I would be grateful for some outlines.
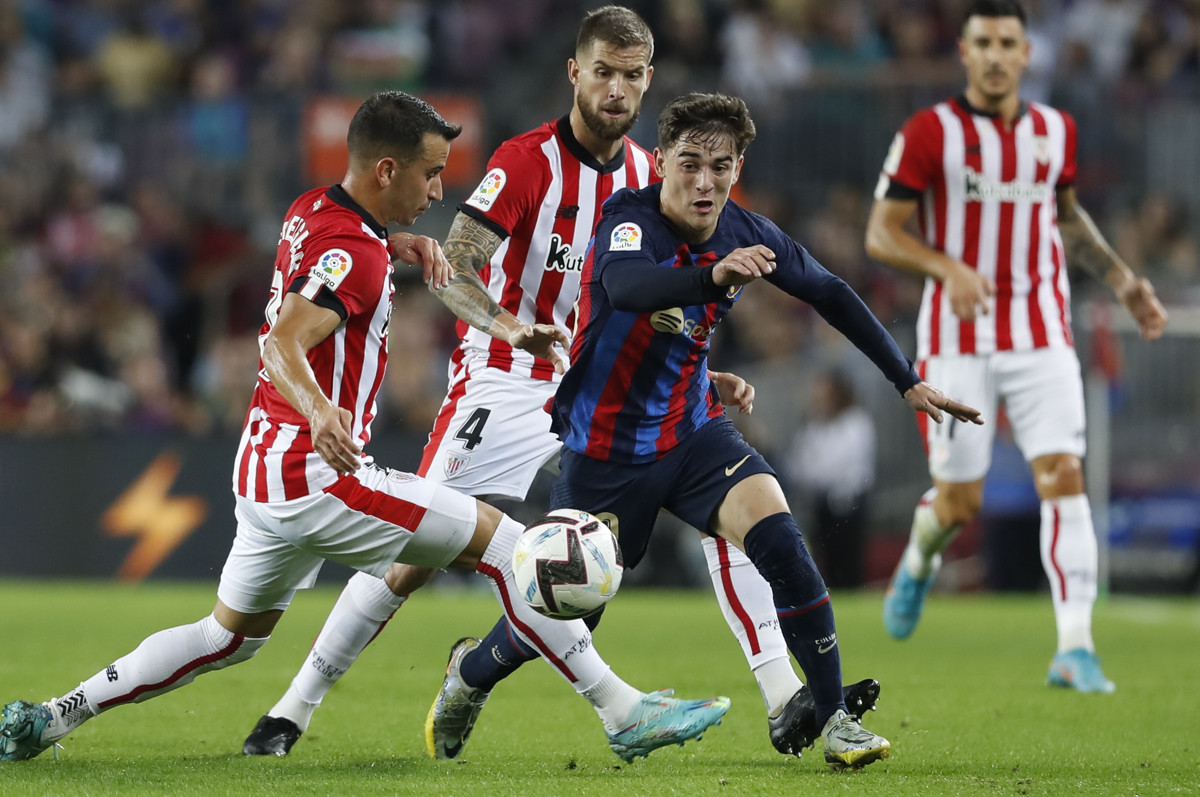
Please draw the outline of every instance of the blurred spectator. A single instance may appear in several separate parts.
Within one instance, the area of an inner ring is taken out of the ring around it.
[[[340,90],[363,95],[382,89],[398,89],[419,93],[431,48],[428,33],[427,8],[425,3],[406,0],[368,0],[358,6],[363,18],[353,21],[353,27],[334,33],[329,53],[332,74]],[[496,23],[503,12],[498,3],[474,3],[470,13],[461,14],[456,22],[475,33],[496,31]],[[456,53],[455,62],[473,52],[466,47],[446,51]],[[466,45],[487,47],[486,41],[477,37]]]
[[[29,36],[18,3],[5,0],[0,6],[0,162],[24,136],[41,128],[49,115],[51,64],[49,55],[42,45]]]
[[[876,442],[873,423],[867,411],[858,405],[850,379],[839,370],[826,370],[818,376],[813,386],[812,406],[813,418],[794,438],[786,460],[786,469],[792,487],[805,494],[811,507],[811,525],[807,537],[818,565],[828,585],[835,588],[857,588],[863,584],[869,494],[874,483]]]
[[[109,96],[118,107],[126,109],[142,109],[161,98],[174,86],[178,76],[179,64],[168,46],[147,29],[141,16],[141,4],[133,4],[121,11],[121,25],[106,37],[95,54],[95,63]]]
[[[724,60],[722,81],[728,91],[741,96],[754,111],[757,118],[764,119],[778,111],[781,95],[786,90],[800,86],[809,78],[812,70],[811,58],[803,42],[773,11],[767,0],[738,0],[721,33],[721,43]]]
[[[1146,0],[1077,0],[1067,12],[1064,23],[1062,64],[1071,74],[1088,75],[1108,83],[1116,82],[1124,73],[1129,60],[1134,34],[1147,8]]]
[[[832,4],[815,4],[811,6],[810,26],[812,31],[810,46],[813,65],[820,79],[841,81],[859,79],[867,75],[886,58],[884,44],[862,3],[856,0]]]

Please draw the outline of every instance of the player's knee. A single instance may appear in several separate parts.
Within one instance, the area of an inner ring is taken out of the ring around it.
[[[395,563],[390,566],[385,576],[385,582],[392,593],[401,598],[406,597],[427,583],[435,572],[435,568],[423,567],[399,563]]]
[[[1084,489],[1084,478],[1081,458],[1072,454],[1052,454],[1034,459],[1033,466],[1037,491],[1042,499],[1049,499],[1082,493]]]
[[[940,524],[946,527],[961,526],[974,520],[981,510],[983,498],[981,485],[977,488],[973,484],[949,488],[939,487],[933,506]]]

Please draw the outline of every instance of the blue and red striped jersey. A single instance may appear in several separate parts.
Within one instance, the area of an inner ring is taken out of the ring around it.
[[[709,338],[740,296],[742,288],[715,286],[708,269],[735,250],[761,243],[775,252],[777,269],[766,280],[815,307],[822,316],[866,353],[902,393],[920,380],[891,337],[847,284],[821,266],[807,251],[766,218],[728,201],[712,237],[701,244],[687,244],[659,209],[660,183],[645,188],[621,190],[606,202],[583,268],[569,369],[557,391],[552,410],[553,427],[568,448],[591,458],[622,463],[648,463],[661,457],[724,409],[708,375]]]

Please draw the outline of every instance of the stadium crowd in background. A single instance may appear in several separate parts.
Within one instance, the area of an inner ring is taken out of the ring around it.
[[[399,0],[354,4],[325,0],[228,0],[212,3],[116,0],[0,0],[0,275],[8,286],[0,315],[0,433],[19,435],[147,431],[203,435],[239,429],[251,389],[258,327],[278,218],[291,197],[314,184],[302,168],[301,120],[307,99],[339,92],[358,98],[377,88],[471,93],[483,104],[487,126],[484,149],[557,112],[560,48],[584,10],[598,3],[545,0]],[[950,96],[958,73],[954,46],[962,0],[889,0],[828,3],[761,0],[630,2],[661,35],[648,116],[680,91],[724,89],[747,97],[768,147],[774,125],[789,142],[796,114],[863,122],[838,102],[900,85],[902,111]],[[1033,58],[1025,85],[1081,118],[1079,192],[1126,258],[1164,288],[1195,289],[1197,242],[1186,221],[1200,204],[1186,186],[1151,194],[1135,157],[1119,164],[1102,154],[1112,148],[1195,147],[1195,142],[1154,140],[1150,128],[1131,142],[1129,121],[1200,96],[1200,3],[1195,0],[1043,0],[1029,3]],[[871,180],[818,175],[803,185],[793,178],[814,166],[807,157],[769,173],[748,169],[743,181],[747,200],[819,248],[883,319],[911,328],[920,298],[917,285],[864,258],[860,244]],[[381,424],[425,433],[441,400],[444,361],[455,340],[450,318],[422,292],[401,289],[395,318],[425,343],[406,352],[384,388]],[[781,360],[809,370],[842,356],[810,311],[766,307],[789,338],[787,350],[764,351],[732,318],[721,345],[749,366],[777,373]],[[868,121],[883,137],[878,150],[845,155],[872,172],[898,119]],[[441,237],[450,223],[434,211],[426,232]],[[450,187],[444,205],[452,209],[472,186]],[[632,136],[649,144],[653,131],[635,127]]]

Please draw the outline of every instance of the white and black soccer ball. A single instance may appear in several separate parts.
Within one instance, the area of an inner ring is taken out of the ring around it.
[[[526,528],[516,543],[512,561],[516,587],[528,605],[540,614],[559,619],[575,619],[591,614],[613,597],[619,588],[623,571],[623,562],[618,541],[608,526],[593,515],[578,510],[560,509],[552,512]]]

